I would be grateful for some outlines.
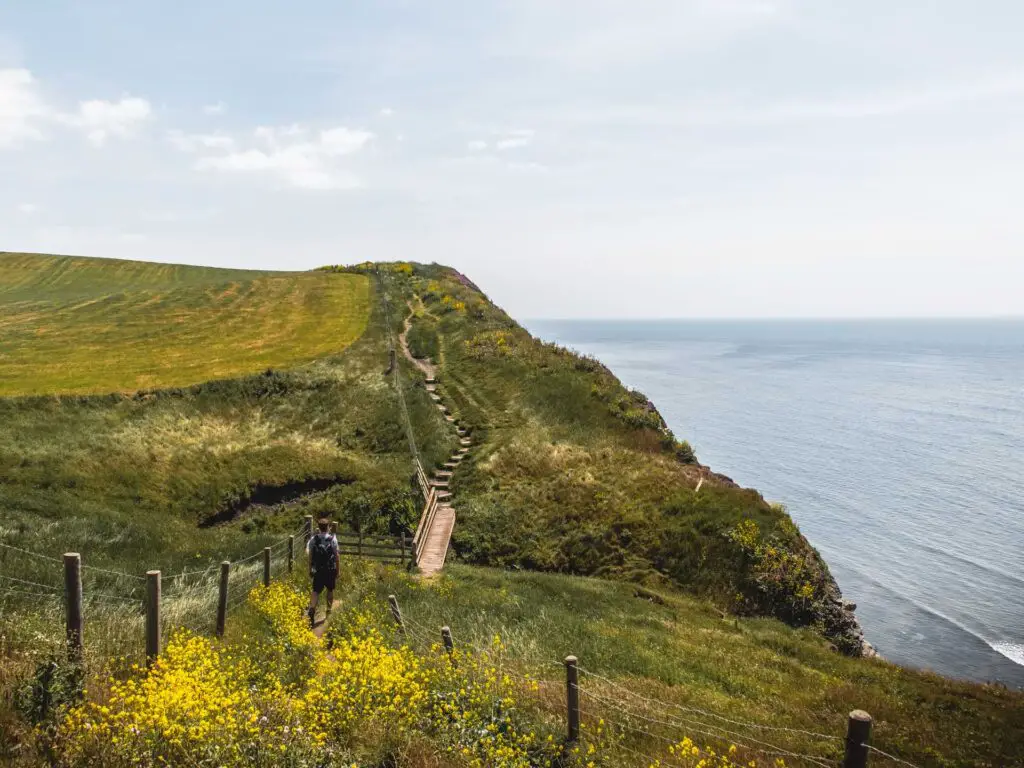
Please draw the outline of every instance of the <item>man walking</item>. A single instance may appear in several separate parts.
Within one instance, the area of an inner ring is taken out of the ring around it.
[[[329,616],[332,608],[335,585],[340,565],[338,541],[330,532],[330,522],[325,518],[321,518],[317,523],[318,530],[307,542],[306,550],[308,557],[310,574],[312,581],[312,590],[308,612],[310,627],[314,626],[314,621],[320,593],[326,589],[327,593],[325,613]]]

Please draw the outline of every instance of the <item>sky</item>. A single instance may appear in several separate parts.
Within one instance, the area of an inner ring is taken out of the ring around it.
[[[0,249],[272,269],[305,269],[328,263],[405,259],[454,265],[518,318],[981,316],[1024,314],[1024,45],[1024,6],[1014,0],[860,0],[534,0],[214,1],[14,0],[0,4]]]

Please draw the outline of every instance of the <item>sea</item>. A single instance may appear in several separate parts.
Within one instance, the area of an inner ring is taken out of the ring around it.
[[[825,558],[846,599],[857,603],[856,613],[868,640],[890,661],[951,676],[1024,688],[1024,319],[1003,320],[739,321],[581,321],[537,320],[526,324],[534,335],[601,359],[624,383],[650,396],[678,438],[690,441],[702,463],[786,507],[807,538]]]

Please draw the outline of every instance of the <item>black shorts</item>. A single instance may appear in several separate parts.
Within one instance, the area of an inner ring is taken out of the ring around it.
[[[312,591],[318,594],[325,589],[332,592],[335,588],[337,576],[337,571],[323,571],[311,574],[312,578]]]

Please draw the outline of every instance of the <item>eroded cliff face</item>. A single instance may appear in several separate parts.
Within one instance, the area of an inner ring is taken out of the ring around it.
[[[876,651],[866,639],[855,615],[856,604],[844,599],[838,585],[821,555],[802,534],[797,533],[795,545],[815,573],[815,596],[805,613],[789,614],[785,611],[778,617],[795,624],[811,624],[833,643],[836,650],[849,656],[876,656]],[[694,464],[700,471],[700,483],[740,489],[740,485],[726,475],[714,472],[709,466],[702,464],[693,457]],[[661,425],[661,430],[668,440],[675,441],[669,426],[652,401],[641,393],[634,391],[630,393]],[[779,615],[774,607],[760,606],[770,615]],[[794,531],[796,527],[787,512],[783,512],[787,517]],[[613,375],[610,369],[602,365],[603,370],[609,375]],[[757,497],[768,504],[758,492]]]

